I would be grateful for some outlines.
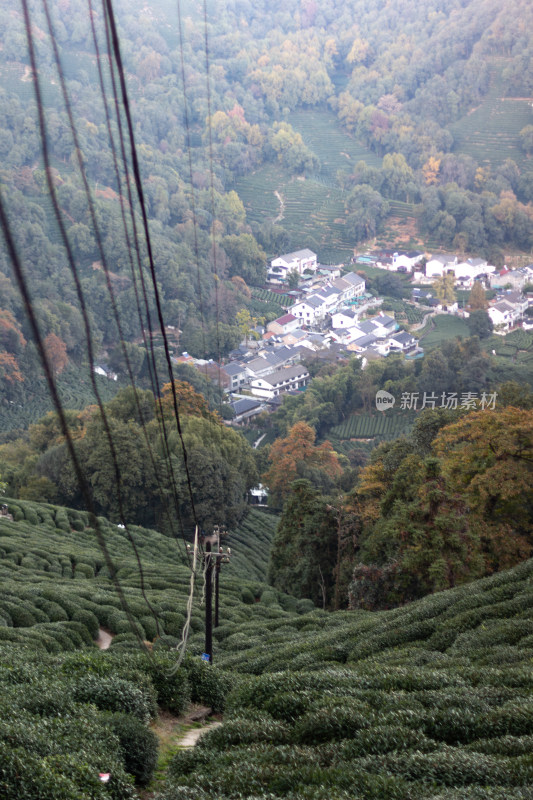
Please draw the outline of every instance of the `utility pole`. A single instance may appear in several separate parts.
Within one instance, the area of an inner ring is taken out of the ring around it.
[[[220,555],[222,551],[222,547],[219,547],[215,567],[215,607],[214,628],[218,627],[219,623],[219,581],[221,564],[221,560]]]
[[[206,604],[205,617],[205,652],[208,657],[209,663],[213,662],[212,631],[212,575],[211,542],[212,541],[206,540],[206,552],[205,556],[206,562],[205,577],[206,583],[205,600]]]
[[[231,552],[229,547],[225,553],[223,549],[219,544],[217,555],[216,553],[215,576],[215,613],[214,628],[218,627],[219,623],[219,583],[221,564],[229,562]],[[227,530],[220,531],[220,536],[227,536]]]
[[[215,627],[218,626],[219,610],[219,584],[220,562],[229,560],[230,550],[225,554],[220,544],[220,536],[228,534],[225,530],[221,531],[218,525],[215,525],[212,534],[203,538],[205,546],[205,617],[205,654],[209,663],[213,663],[213,614],[212,605],[213,583],[213,568],[215,571]]]

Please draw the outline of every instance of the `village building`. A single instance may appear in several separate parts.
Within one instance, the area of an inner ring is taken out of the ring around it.
[[[342,273],[343,265],[327,265],[317,264],[317,273],[318,273],[332,280],[340,277]]]
[[[302,365],[298,364],[293,366],[283,368],[271,373],[250,381],[250,386],[251,392],[255,395],[266,399],[270,399],[286,391],[304,388],[308,383],[310,376],[308,370]]]
[[[426,262],[426,276],[431,278],[440,277],[449,272],[453,272],[458,262],[457,256],[446,254],[435,254]]]
[[[504,300],[502,300],[489,307],[487,312],[494,326],[494,333],[505,333],[512,327],[519,318],[520,314],[511,304]]]
[[[338,300],[339,303],[346,302],[356,297],[360,297],[364,294],[366,286],[365,281],[362,277],[353,272],[349,272],[333,281],[332,287],[339,291]]]
[[[282,336],[295,330],[299,327],[300,321],[293,313],[288,313],[272,321],[267,324],[267,331],[272,333],[278,336]]]
[[[291,313],[299,318],[300,324],[313,325],[319,320],[325,319],[326,311],[323,298],[316,295],[312,295],[295,304],[291,308]]]
[[[533,264],[513,270],[505,269],[491,275],[490,280],[491,288],[498,289],[502,289],[508,286],[515,290],[522,290],[528,284],[533,284]]]
[[[401,331],[390,337],[390,350],[392,351],[405,353],[414,350],[417,346],[417,339],[409,333],[405,331]]]
[[[267,488],[263,484],[259,484],[251,489],[250,488],[249,495],[249,501],[250,505],[263,506],[267,505],[269,492]]]
[[[253,418],[264,411],[264,406],[260,399],[255,397],[241,397],[231,401],[229,404],[233,410],[235,414],[234,418],[228,422],[231,424],[244,425],[249,423]]]
[[[317,268],[317,255],[309,249],[305,248],[294,252],[282,255],[272,260],[268,272],[267,281],[275,283],[283,283],[287,282],[289,274],[293,272],[301,276],[306,272],[316,272]]]

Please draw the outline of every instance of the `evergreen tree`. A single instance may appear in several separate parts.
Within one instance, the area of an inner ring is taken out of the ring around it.
[[[337,547],[336,525],[334,515],[318,492],[308,480],[300,479],[292,482],[290,495],[286,503],[273,541],[268,570],[268,580],[275,588],[300,598],[308,598],[322,608],[331,602],[334,590]]]

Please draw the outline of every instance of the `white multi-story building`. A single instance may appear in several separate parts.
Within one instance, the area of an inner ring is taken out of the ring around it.
[[[250,381],[250,388],[253,395],[267,399],[272,399],[281,393],[291,390],[299,389],[305,387],[309,380],[310,376],[308,371],[302,364],[283,368],[274,372],[255,379]]]
[[[426,264],[426,277],[440,277],[449,272],[454,272],[456,266],[458,262],[457,256],[446,254],[435,254]]]
[[[316,272],[317,268],[317,255],[309,249],[305,248],[297,251],[279,256],[271,261],[271,265],[268,271],[268,281],[274,283],[285,283],[290,273],[294,272],[301,276],[305,271]]]

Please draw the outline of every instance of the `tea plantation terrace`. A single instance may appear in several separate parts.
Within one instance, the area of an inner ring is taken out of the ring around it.
[[[131,531],[142,557],[147,603],[142,595],[136,561],[124,531],[103,518],[100,523],[135,625],[134,632],[119,601],[85,512],[21,501],[6,501],[14,520],[0,518],[0,764],[0,796],[9,800],[80,800],[84,798],[135,798],[144,786],[154,800],[238,800],[332,800],[393,798],[397,800],[531,800],[533,787],[533,670],[533,561],[474,583],[431,596],[393,611],[327,613],[268,587],[263,580],[276,517],[253,508],[239,530],[230,533],[232,559],[221,575],[221,624],[215,631],[215,664],[202,663],[203,619],[201,579],[193,604],[191,640],[185,660],[178,669],[175,649],[183,626],[189,574],[182,548],[174,539],[134,526]],[[163,753],[156,784],[152,780],[157,759],[157,715],[178,715],[190,702],[203,703],[222,716],[223,725],[205,734],[193,750]],[[94,643],[100,625],[116,634],[109,650],[101,653]],[[139,638],[149,642],[149,650],[140,647]]]

